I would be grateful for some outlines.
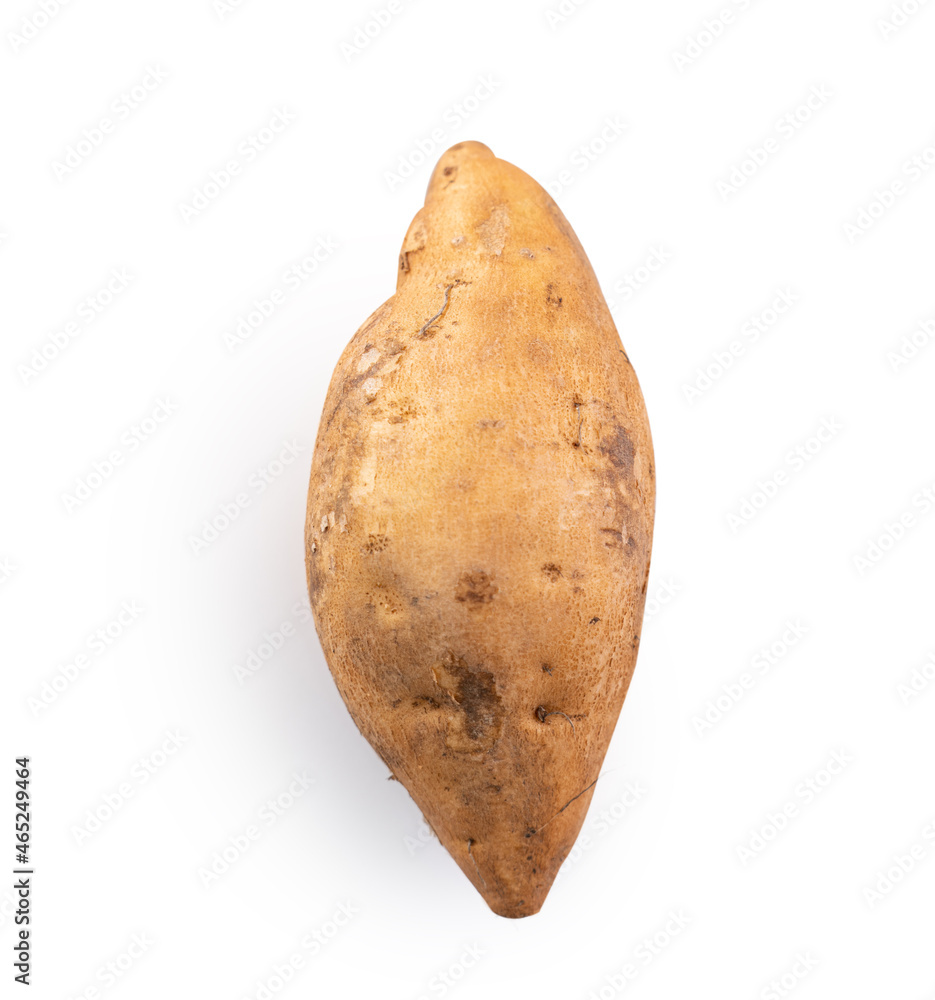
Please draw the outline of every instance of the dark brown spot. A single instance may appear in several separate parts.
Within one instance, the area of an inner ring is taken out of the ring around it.
[[[547,287],[547,303],[554,308],[561,308],[563,299],[554,290],[554,286],[550,283]]]
[[[618,424],[614,424],[614,429],[612,435],[602,438],[599,448],[602,453],[606,454],[614,467],[621,470],[626,475],[632,475],[634,458],[634,445],[626,430]]]
[[[393,412],[387,417],[387,421],[391,424],[397,424],[404,423],[421,415],[419,410],[412,399],[407,397],[399,399],[390,399],[389,406]]]
[[[461,603],[465,603],[471,608],[478,608],[493,601],[498,589],[486,572],[466,572],[461,575],[455,594],[455,600]]]
[[[558,578],[562,576],[562,571],[561,567],[553,563],[548,563],[542,566],[542,571],[553,583],[557,581]]]
[[[542,663],[541,667],[542,671],[548,673],[551,677],[552,673],[552,667],[547,663]]]
[[[604,544],[607,547],[619,548],[623,546],[623,536],[621,531],[611,528],[601,528],[600,532],[606,536]]]
[[[384,551],[389,543],[388,537],[383,534],[372,534],[368,534],[368,539],[362,548],[363,553],[371,553]]]
[[[449,719],[446,744],[449,749],[468,752],[489,750],[499,738],[502,723],[502,708],[500,696],[497,692],[493,674],[480,668],[473,669],[462,659],[449,652],[444,660],[431,669],[436,684],[447,696],[454,709]]]
[[[601,619],[598,617],[594,617],[589,621],[589,625],[600,622]]]

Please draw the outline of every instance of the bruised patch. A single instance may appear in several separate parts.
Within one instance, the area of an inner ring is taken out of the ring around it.
[[[633,474],[634,455],[635,451],[633,443],[626,430],[621,425],[614,423],[613,433],[601,439],[599,447],[601,452],[607,456],[614,467],[621,470],[628,476]]]
[[[447,747],[457,752],[472,752],[489,750],[498,739],[501,731],[503,710],[500,697],[497,693],[493,674],[480,668],[473,669],[462,659],[449,651],[441,662],[431,668],[434,682],[447,696],[452,708],[449,718],[446,739]]]
[[[545,365],[551,361],[553,354],[552,349],[548,343],[540,339],[536,338],[528,343],[526,347],[527,356],[535,363]]]
[[[466,604],[471,608],[476,608],[492,602],[498,590],[488,574],[481,572],[462,573],[455,594],[455,600]]]

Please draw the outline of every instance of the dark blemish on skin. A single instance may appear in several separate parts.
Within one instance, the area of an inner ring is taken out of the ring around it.
[[[363,553],[383,552],[389,544],[389,540],[386,535],[380,534],[371,534],[368,534],[368,540],[362,548]]]
[[[588,624],[591,625],[600,622],[601,619],[599,617],[595,617],[590,620]]]
[[[490,749],[500,736],[503,710],[493,674],[480,668],[472,669],[460,658],[449,652],[445,660],[432,668],[433,677],[437,686],[446,694],[458,711],[450,717],[446,742],[449,749],[467,752]]]
[[[395,411],[387,419],[390,424],[399,424],[420,416],[420,412],[412,400],[408,398],[398,400],[392,398],[389,403],[390,408]]]
[[[611,536],[610,540],[604,542],[605,546],[610,547],[621,547],[623,544],[623,536],[621,531],[611,528],[601,528],[600,531],[605,534]]]
[[[562,571],[561,567],[553,563],[543,564],[542,571],[553,583],[557,581],[558,578],[562,576]]]
[[[443,176],[450,178],[446,187],[455,181],[458,170],[458,166],[449,166],[444,168],[443,172]]]
[[[615,423],[613,435],[602,439],[599,447],[601,452],[607,455],[613,467],[623,470],[626,475],[632,475],[635,449],[633,443],[625,429],[619,425]]]
[[[554,291],[554,286],[550,283],[547,287],[547,301],[553,308],[560,308],[562,305],[562,297],[557,295]]]
[[[488,574],[484,572],[466,573],[461,575],[455,594],[455,600],[461,603],[465,603],[473,609],[492,602],[498,590]]]
[[[402,252],[399,257],[399,267],[400,271],[404,272],[408,272],[410,268],[408,260],[408,252]]]
[[[552,667],[546,663],[542,663],[541,668],[542,671],[548,673],[551,677],[552,673]]]

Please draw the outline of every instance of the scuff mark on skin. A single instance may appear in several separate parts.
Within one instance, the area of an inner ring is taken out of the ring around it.
[[[493,208],[490,215],[486,220],[475,227],[479,236],[485,252],[494,256],[500,256],[503,250],[506,241],[509,224],[509,213],[506,205],[500,204]]]
[[[382,379],[378,377],[372,377],[364,381],[362,385],[362,390],[368,403],[372,401],[382,387]]]
[[[486,887],[486,882],[472,853],[472,848],[475,842],[473,839],[468,839],[468,854],[474,864],[477,874],[480,879],[482,884]]]
[[[363,354],[357,366],[357,374],[362,373],[373,366],[380,357],[380,352],[377,348],[373,348]]]
[[[348,499],[355,504],[361,502],[373,492],[377,473],[378,457],[384,449],[385,442],[393,437],[394,429],[388,422],[374,420],[371,424],[363,447],[357,478],[349,490]]]

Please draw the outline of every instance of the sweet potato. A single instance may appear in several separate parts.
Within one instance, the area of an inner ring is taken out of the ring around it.
[[[643,396],[586,254],[561,211],[542,186],[477,142],[461,142],[442,155],[399,254],[396,292],[359,328],[339,359],[326,397],[312,464],[305,535],[308,588],[318,634],[336,684],[356,725],[410,794],[447,850],[496,914],[514,918],[537,913],[581,826],[635,666],[649,569],[655,500],[653,450]]]

